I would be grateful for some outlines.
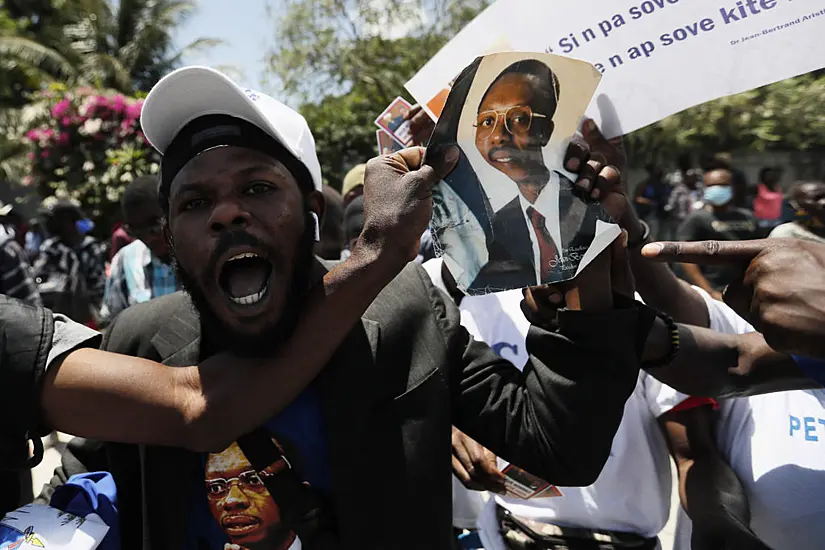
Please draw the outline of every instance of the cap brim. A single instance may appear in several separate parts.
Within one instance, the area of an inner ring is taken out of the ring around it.
[[[243,119],[257,126],[291,150],[277,129],[271,125],[249,96],[252,92],[242,89],[223,74],[211,68],[195,66],[176,70],[159,81],[145,100],[141,115],[141,125],[146,138],[162,155],[179,131],[191,121],[202,116],[216,114],[228,115]]]

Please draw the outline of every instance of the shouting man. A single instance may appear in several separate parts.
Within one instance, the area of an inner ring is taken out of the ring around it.
[[[452,169],[458,155],[455,149],[422,165],[423,150],[410,149],[371,161],[366,171],[364,229],[350,258],[327,274],[343,271],[371,284],[377,296],[318,378],[275,418],[250,434],[238,434],[238,446],[258,474],[285,459],[292,467],[290,476],[261,477],[278,509],[282,532],[294,531],[304,547],[384,548],[391,538],[397,548],[451,548],[450,423],[502,456],[559,485],[587,485],[597,477],[606,459],[627,398],[635,388],[641,351],[651,329],[662,326],[649,309],[612,294],[608,251],[581,274],[576,305],[558,314],[558,333],[532,326],[526,342],[531,355],[522,373],[469,335],[460,325],[458,309],[433,287],[422,267],[411,263],[432,211],[431,187]],[[306,297],[327,270],[312,254],[318,222],[324,213],[321,173],[311,132],[302,116],[267,95],[244,89],[211,68],[187,67],[168,75],[157,84],[143,105],[142,124],[147,138],[163,155],[158,195],[166,218],[166,232],[185,291],[129,308],[115,320],[106,335],[103,348],[174,365],[189,365],[227,349],[248,356],[270,356],[287,341],[306,306]],[[139,454],[132,448],[111,448],[111,463],[118,486],[124,548],[222,548],[234,540],[238,530],[195,520],[208,507],[198,486],[205,478],[206,457],[179,449],[147,447]],[[398,497],[393,508],[375,508],[372,482],[388,488]],[[607,170],[581,157],[581,167],[593,181]],[[295,448],[282,449],[272,443],[273,434],[290,439]],[[397,539],[398,517],[417,527]],[[240,482],[240,473],[222,476],[230,486]],[[651,353],[656,359],[667,355],[669,343]],[[245,394],[237,394],[238,407],[244,407]]]

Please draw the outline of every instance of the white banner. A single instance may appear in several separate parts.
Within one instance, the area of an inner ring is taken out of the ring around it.
[[[452,80],[478,56],[500,51],[537,51],[569,56],[593,63],[603,74],[602,82],[586,114],[598,122],[608,137],[623,135],[698,104],[819,69],[825,65],[825,0],[498,0],[469,24],[437,54],[405,85],[414,98],[437,119]]]

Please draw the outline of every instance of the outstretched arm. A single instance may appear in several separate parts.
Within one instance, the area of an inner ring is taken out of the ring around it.
[[[735,397],[801,389],[814,389],[822,387],[806,376],[791,356],[773,350],[758,332],[730,335],[698,327],[680,325],[680,351],[671,363],[663,367],[649,369],[648,374],[679,391],[691,395],[703,397]],[[645,359],[654,359],[662,356],[662,350],[666,348],[670,338],[667,328],[660,322],[656,322],[648,340]]]
[[[199,365],[181,368],[165,366],[148,360],[91,349],[78,349],[49,367],[43,385],[41,401],[46,423],[54,429],[89,438],[117,442],[183,446],[198,451],[219,451],[238,436],[254,428],[284,408],[313,380],[378,293],[394,277],[394,270],[367,254],[357,253],[346,262],[326,275],[322,286],[316,289],[293,337],[273,356],[263,359],[245,359],[226,353],[211,357]],[[238,395],[243,395],[243,405],[239,406]]]
[[[70,353],[60,362],[50,366],[44,380],[41,401],[45,419],[51,428],[104,441],[182,446],[198,451],[220,451],[241,434],[251,431],[290,403],[314,379],[381,290],[418,252],[417,240],[426,225],[432,209],[431,189],[454,165],[455,155],[436,165],[422,166],[423,149],[407,149],[397,154],[370,161],[365,182],[366,216],[364,231],[352,257],[325,276],[323,284],[314,289],[290,340],[269,358],[245,359],[227,354],[211,357],[200,365],[183,368],[167,367],[144,360],[84,348]]]

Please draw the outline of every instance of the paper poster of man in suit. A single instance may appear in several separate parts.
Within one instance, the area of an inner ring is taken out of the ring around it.
[[[431,148],[457,144],[462,152],[458,167],[434,191],[433,234],[446,263],[461,288],[470,295],[570,280],[621,232],[596,202],[585,202],[574,193],[572,178],[562,167],[564,153],[596,88],[601,75],[587,63],[548,54],[502,53],[479,58],[460,75],[448,98],[430,144]]]

